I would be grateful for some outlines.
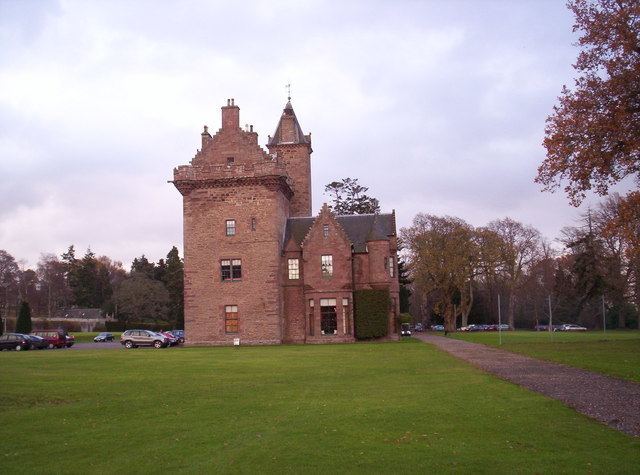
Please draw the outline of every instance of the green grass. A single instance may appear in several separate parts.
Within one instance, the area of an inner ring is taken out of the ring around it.
[[[178,471],[196,473],[420,473],[443,472],[508,473],[634,473],[640,465],[640,441],[591,420],[558,403],[483,373],[427,344],[410,340],[398,343],[261,347],[115,350],[4,352],[0,355],[0,470],[4,473],[109,473]]]
[[[619,330],[603,332],[542,332],[528,331],[502,332],[502,346],[499,345],[499,336],[497,332],[468,332],[452,334],[451,337],[497,347],[513,352],[537,358],[561,363],[638,382],[640,382],[640,331],[634,330]]]

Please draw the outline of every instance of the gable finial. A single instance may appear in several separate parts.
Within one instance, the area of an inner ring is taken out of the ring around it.
[[[290,81],[285,87],[287,88],[288,94],[287,98],[289,102],[291,99],[291,94],[290,89],[291,91],[291,86]]]

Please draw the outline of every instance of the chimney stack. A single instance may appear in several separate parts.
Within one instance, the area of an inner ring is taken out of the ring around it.
[[[222,106],[222,130],[233,129],[239,129],[239,107],[234,105],[234,99],[227,99],[227,106]]]

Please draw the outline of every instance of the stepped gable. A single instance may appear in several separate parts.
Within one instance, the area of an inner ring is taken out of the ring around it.
[[[258,143],[258,133],[253,131],[253,125],[246,125],[244,131],[240,125],[240,109],[235,103],[234,99],[228,99],[226,106],[221,107],[221,127],[213,136],[209,133],[208,126],[204,125],[204,130],[201,134],[202,145],[190,163],[195,166],[208,165],[221,165],[226,166],[228,157],[234,157],[234,165],[243,165],[253,163],[259,163],[274,160]]]
[[[173,183],[184,196],[196,188],[250,186],[259,184],[274,188],[279,188],[289,200],[293,195],[292,183],[284,163],[278,160],[276,156],[268,153],[258,143],[258,133],[253,131],[253,126],[246,126],[246,130],[241,129],[239,119],[239,107],[235,104],[233,99],[229,99],[226,106],[221,107],[222,119],[220,128],[212,137],[206,124],[201,134],[202,146],[188,165],[183,165],[175,168]]]
[[[347,235],[353,246],[354,252],[359,253],[367,252],[366,245],[367,242],[377,240],[384,240],[388,241],[390,236],[395,236],[395,219],[393,213],[387,214],[349,215],[336,216],[335,218]],[[300,247],[316,218],[312,217],[302,217],[300,218],[288,218],[285,233],[285,244],[291,238]]]

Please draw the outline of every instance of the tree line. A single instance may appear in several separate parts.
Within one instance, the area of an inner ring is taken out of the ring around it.
[[[603,316],[609,328],[640,327],[640,255],[636,236],[627,233],[627,228],[640,226],[640,218],[636,213],[634,222],[630,222],[625,211],[626,201],[616,194],[612,194],[597,207],[582,214],[578,225],[564,228],[558,241],[562,249],[557,249],[535,228],[509,218],[495,220],[484,226],[474,227],[460,218],[419,213],[415,218],[412,225],[401,230],[401,239],[405,246],[412,280],[412,312],[417,319],[444,323],[449,332],[469,323],[497,323],[499,311],[503,322],[515,327],[532,328],[537,324],[547,324],[551,315],[554,322],[580,323],[592,327],[603,327]]]
[[[0,319],[15,317],[18,307],[26,303],[34,317],[56,318],[58,311],[69,308],[98,308],[106,315],[111,315],[121,322],[160,323],[170,323],[181,329],[184,325],[183,296],[184,267],[175,245],[164,259],[152,263],[143,255],[134,259],[129,271],[124,269],[121,262],[115,261],[106,256],[96,256],[89,248],[81,258],[77,256],[73,244],[60,257],[53,254],[42,254],[35,269],[22,269],[17,260],[5,250],[0,250]]]
[[[554,192],[562,186],[571,204],[577,207],[591,191],[605,198],[598,207],[583,214],[579,225],[565,228],[559,240],[563,247],[559,252],[533,228],[506,217],[476,229],[459,218],[418,214],[410,227],[402,230],[414,282],[413,307],[422,317],[426,313],[443,319],[448,330],[454,330],[459,316],[463,325],[469,320],[496,323],[500,295],[500,316],[504,313],[509,324],[527,327],[554,316],[555,321],[576,322],[592,326],[640,327],[640,183],[640,3],[636,0],[569,0],[567,5],[575,17],[573,31],[580,34],[577,44],[581,49],[573,67],[577,74],[573,87],[563,86],[557,104],[547,119],[543,144],[547,152],[534,180],[546,191]],[[626,179],[637,185],[624,196],[610,193],[610,187]]]

